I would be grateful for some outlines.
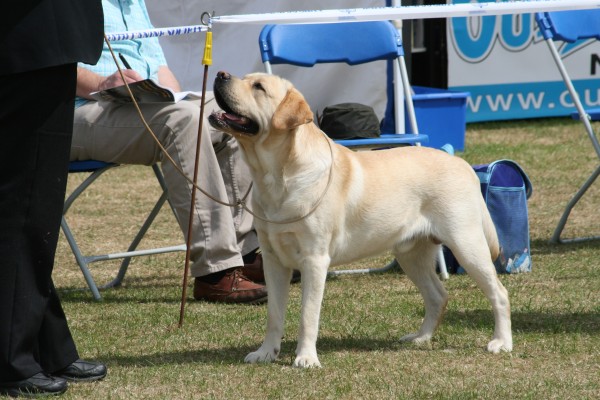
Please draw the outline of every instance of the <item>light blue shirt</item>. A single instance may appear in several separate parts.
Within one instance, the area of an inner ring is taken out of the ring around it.
[[[159,67],[167,64],[166,60],[158,39],[155,37],[111,42],[113,51],[122,68],[125,68],[118,57],[119,52],[125,57],[132,69],[139,73],[145,79],[149,78],[158,81],[158,71]],[[104,15],[104,28],[106,33],[112,33],[128,31],[153,29],[144,0],[102,0]],[[78,65],[103,76],[109,76],[118,70],[114,60],[105,42],[101,57],[96,65],[80,64]],[[91,101],[77,96],[75,106],[79,107],[89,101]]]

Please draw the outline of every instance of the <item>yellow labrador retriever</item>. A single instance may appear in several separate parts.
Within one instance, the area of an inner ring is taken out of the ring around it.
[[[313,114],[300,92],[289,82],[279,77],[260,73],[250,74],[241,79],[220,71],[214,82],[215,97],[223,112],[215,112],[208,118],[212,126],[235,137],[239,142],[254,180],[252,200],[253,211],[259,216],[255,221],[263,257],[266,282],[269,292],[266,338],[258,350],[247,355],[245,361],[251,363],[273,361],[278,357],[282,337],[292,269],[300,269],[302,280],[302,303],[300,327],[294,367],[320,367],[316,349],[320,312],[328,267],[391,251],[407,275],[417,286],[424,300],[425,318],[418,332],[406,335],[400,340],[419,343],[430,340],[446,307],[448,296],[435,271],[436,258],[441,242],[448,247],[491,302],[495,321],[495,331],[486,349],[494,353],[513,350],[509,298],[506,290],[498,280],[492,260],[498,256],[499,248],[496,232],[480,192],[479,180],[469,164],[459,158],[435,149],[414,146],[379,151],[355,152],[334,143],[323,134],[313,122]]]

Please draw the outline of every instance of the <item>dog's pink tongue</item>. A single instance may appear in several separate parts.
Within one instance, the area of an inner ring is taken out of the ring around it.
[[[248,122],[248,119],[244,117],[233,114],[228,113],[224,113],[224,117],[229,120],[239,124],[244,124]]]

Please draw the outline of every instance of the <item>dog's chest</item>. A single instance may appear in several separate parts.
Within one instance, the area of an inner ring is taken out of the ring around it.
[[[273,173],[266,173],[258,179],[255,179],[256,185],[253,191],[253,194],[255,202],[255,206],[257,207],[265,213],[273,214],[274,213],[281,213],[281,208],[285,201],[286,195],[285,188],[280,178],[276,178]],[[268,218],[267,214],[264,216]]]
[[[308,245],[306,234],[300,228],[300,231],[287,231],[275,228],[268,231],[265,236],[261,236],[261,247],[270,249],[271,253],[275,256],[278,264],[287,268],[298,268],[308,258],[313,256],[314,254],[321,253],[322,249],[315,249],[309,250],[313,247]]]
[[[285,220],[298,217],[307,211],[317,200],[319,194],[323,195],[323,188],[324,182],[317,177],[307,174],[299,174],[289,177],[282,176],[281,174],[268,171],[255,178],[256,185],[253,191],[254,198],[256,202],[257,207],[274,218],[279,218]]]
[[[268,172],[263,175],[262,181],[263,185],[271,191],[275,188],[276,179],[274,175],[270,172]]]

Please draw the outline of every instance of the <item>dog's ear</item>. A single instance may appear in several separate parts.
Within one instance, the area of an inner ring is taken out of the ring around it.
[[[308,104],[300,92],[294,88],[291,88],[277,108],[271,120],[273,128],[279,130],[289,130],[304,124],[310,123],[313,119],[313,114]]]

